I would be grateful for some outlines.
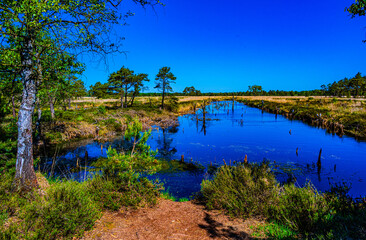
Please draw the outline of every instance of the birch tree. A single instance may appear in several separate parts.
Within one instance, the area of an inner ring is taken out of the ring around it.
[[[1,50],[5,49],[10,52],[16,52],[21,58],[18,66],[23,86],[22,99],[18,115],[18,135],[16,169],[14,184],[18,189],[27,190],[38,186],[33,166],[32,129],[32,115],[34,111],[37,91],[37,71],[42,67],[39,63],[46,50],[52,48],[58,51],[79,52],[83,51],[92,53],[105,54],[120,51],[122,37],[113,34],[113,26],[124,22],[127,17],[132,16],[133,12],[121,13],[122,5],[122,0],[95,0],[91,1],[83,0],[0,0],[0,46]],[[130,0],[135,3],[142,6],[160,4],[159,0]],[[43,41],[45,35],[49,36],[53,42]]]

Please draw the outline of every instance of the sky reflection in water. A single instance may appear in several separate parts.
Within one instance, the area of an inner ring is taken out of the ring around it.
[[[164,130],[153,130],[152,135],[148,142],[153,149],[159,149],[158,157],[168,160],[180,159],[183,154],[186,162],[192,160],[201,164],[206,167],[212,164],[222,165],[224,161],[228,164],[232,161],[242,161],[247,154],[249,162],[259,162],[265,159],[271,162],[273,166],[287,167],[295,169],[294,174],[300,187],[309,179],[320,190],[329,189],[329,181],[338,183],[344,181],[352,184],[350,194],[355,197],[366,195],[366,186],[364,182],[366,175],[366,142],[359,142],[352,138],[344,136],[342,138],[328,133],[323,129],[316,128],[295,120],[291,121],[282,116],[263,112],[259,109],[251,108],[239,103],[235,103],[234,112],[230,101],[227,105],[217,109],[214,104],[208,109],[207,120],[204,127],[202,121],[196,122],[196,115],[186,115],[179,118],[180,126]],[[188,197],[193,193],[199,191],[201,180],[208,177],[204,172],[181,172],[158,174],[154,176],[161,180],[170,193],[178,197]],[[87,150],[89,158],[94,159],[100,156],[106,157],[106,150],[109,145],[120,149],[124,142],[120,138],[111,143],[104,144],[102,150],[99,143],[91,141],[84,142],[82,146],[77,148],[58,158],[58,164],[68,168],[75,164],[77,155],[82,160],[85,156],[85,150]],[[320,149],[322,149],[322,167],[319,173],[316,165]],[[81,179],[83,174],[73,173],[72,177]],[[284,180],[288,177],[281,174],[280,179]],[[298,147],[298,155],[295,153]]]

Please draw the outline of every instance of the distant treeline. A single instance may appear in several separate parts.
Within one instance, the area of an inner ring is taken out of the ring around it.
[[[341,80],[331,83],[327,85],[321,85],[320,89],[301,91],[268,90],[270,91],[263,90],[262,86],[257,85],[253,85],[248,87],[247,91],[229,92],[211,92],[203,93],[192,86],[190,87],[186,87],[183,92],[173,92],[168,95],[175,96],[327,96],[348,97],[355,96],[362,97],[366,95],[366,77],[361,74],[362,73],[357,73],[354,77],[350,78],[345,78]],[[91,86],[89,92],[89,96],[100,98],[114,98],[118,96],[111,89],[108,83],[103,84],[98,82],[93,86]],[[161,96],[161,93],[153,93],[139,93],[139,96]]]

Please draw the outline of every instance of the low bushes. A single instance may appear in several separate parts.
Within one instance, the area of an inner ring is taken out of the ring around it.
[[[228,213],[234,216],[246,217],[262,215],[266,215],[269,205],[272,204],[275,199],[275,193],[278,187],[274,175],[269,172],[268,163],[250,165],[246,164],[240,164],[234,167],[230,166],[223,166],[219,168],[213,180],[204,180],[201,185],[201,192],[206,201],[207,206],[212,209],[226,209]]]
[[[91,229],[95,222],[101,215],[101,210],[96,202],[92,198],[85,184],[81,184],[73,181],[68,181],[64,182],[59,182],[52,185],[47,192],[44,198],[38,196],[34,194],[36,198],[23,207],[22,212],[19,216],[22,220],[22,229],[31,229],[31,231],[24,232],[25,236],[34,239],[58,239],[62,237],[80,236],[86,230]]]
[[[366,208],[364,202],[354,200],[347,195],[347,188],[343,186],[338,186],[332,187],[331,191],[324,193],[319,193],[310,182],[303,187],[297,187],[293,184],[280,185],[275,179],[266,162],[259,164],[240,163],[234,166],[221,166],[212,180],[206,180],[202,182],[201,189],[202,200],[209,209],[224,209],[231,215],[243,218],[254,216],[265,219],[270,223],[262,227],[261,232],[265,232],[267,236],[276,239],[292,239],[296,238],[317,239],[343,239],[347,238],[366,239]]]
[[[124,153],[118,153],[113,149],[108,149],[108,158],[103,160],[101,167],[102,174],[82,183],[68,180],[62,181],[55,180],[50,184],[42,184],[44,188],[25,193],[21,192],[15,192],[12,188],[13,175],[8,173],[0,175],[0,239],[72,239],[81,235],[93,226],[95,221],[100,217],[103,210],[117,210],[123,207],[135,207],[150,206],[156,204],[159,195],[160,185],[150,182],[144,175],[155,172],[159,165],[154,157],[155,153],[145,144],[151,132],[141,134],[142,126],[135,118],[126,131],[126,141],[131,141],[132,150]],[[39,182],[48,181],[38,174]]]

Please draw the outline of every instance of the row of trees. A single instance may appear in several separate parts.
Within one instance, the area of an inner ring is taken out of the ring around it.
[[[349,79],[347,78],[341,79],[343,80],[336,81],[330,84],[321,86],[323,94],[326,95],[337,96],[341,97],[342,96],[364,96],[366,93],[366,77],[361,75],[361,73],[357,73],[354,77]]]
[[[148,89],[144,84],[150,81],[147,74],[143,73],[137,74],[132,70],[123,66],[120,70],[111,74],[107,82],[103,84],[98,82],[94,85],[90,86],[89,95],[95,97],[99,98],[114,97],[119,96],[121,103],[121,108],[126,108],[133,105],[135,97],[139,95],[142,89]],[[155,87],[161,94],[162,98],[162,102],[161,106],[164,108],[164,101],[167,94],[173,91],[171,84],[175,83],[176,78],[172,72],[170,71],[170,67],[162,67],[159,71],[155,78]]]
[[[226,92],[220,93],[215,92],[201,93],[201,91],[197,90],[193,87],[186,87],[182,93],[177,92],[172,95],[179,96],[244,96],[337,96],[341,97],[345,96],[349,97],[352,96],[357,97],[361,97],[366,95],[366,76],[362,76],[362,73],[357,73],[354,77],[350,78],[345,78],[341,80],[326,85],[322,84],[320,89],[309,90],[303,91],[297,91],[271,90],[267,91],[263,90],[262,86],[258,85],[254,85],[248,86],[248,91],[230,92]],[[156,93],[146,93],[142,95],[149,96],[160,96]]]

